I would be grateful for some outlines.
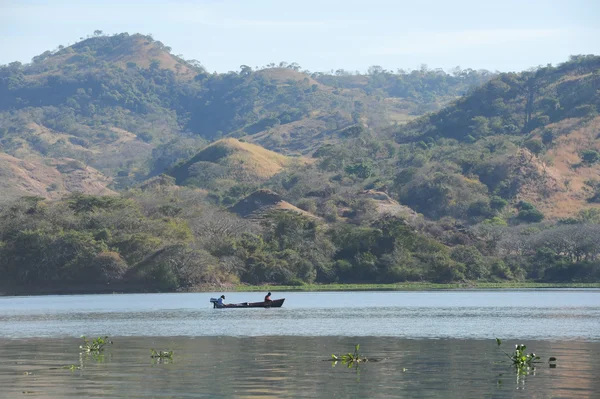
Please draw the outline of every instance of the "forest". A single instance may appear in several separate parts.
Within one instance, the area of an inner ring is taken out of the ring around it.
[[[298,64],[284,62],[220,74],[208,72],[198,61],[187,61],[150,36],[123,34],[108,36],[98,33],[76,44],[43,53],[28,64],[13,63],[0,67],[0,178],[0,291],[32,292],[50,287],[65,291],[161,291],[194,290],[242,284],[272,284],[433,282],[438,283],[482,281],[599,282],[600,274],[600,57],[580,54],[557,66],[549,65],[518,73],[428,69],[387,71],[375,65],[364,74],[340,70],[321,73],[302,71]]]

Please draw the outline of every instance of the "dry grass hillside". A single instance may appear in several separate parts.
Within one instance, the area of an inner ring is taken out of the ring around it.
[[[304,119],[286,124],[273,127],[269,129],[247,137],[247,139],[261,146],[283,153],[292,153],[311,154],[322,145],[328,142],[329,131],[326,120],[316,118]]]
[[[119,35],[111,37],[107,36],[90,38],[64,48],[44,59],[40,64],[41,74],[56,74],[62,68],[71,65],[81,68],[85,66],[91,56],[96,61],[112,64],[123,69],[127,68],[130,62],[141,68],[149,68],[154,61],[158,62],[161,69],[172,70],[179,79],[193,79],[197,72],[186,62],[170,53],[170,49],[161,43],[141,34],[135,34],[129,36]],[[35,81],[40,75],[31,75],[27,78]],[[106,49],[110,42],[110,52]],[[106,42],[104,47],[102,42]]]
[[[258,71],[257,70],[257,75],[265,77],[276,83],[281,84],[285,84],[289,81],[300,82],[304,82],[310,85],[316,85],[322,88],[322,85],[311,77],[301,72],[288,68],[268,68]]]
[[[311,160],[301,157],[289,157],[266,149],[258,145],[241,141],[231,138],[226,138],[215,142],[202,150],[188,161],[174,168],[171,173],[177,180],[178,184],[192,181],[194,183],[200,185],[211,179],[234,179],[238,181],[263,181],[280,172],[285,168],[297,165],[307,165]]]
[[[116,193],[106,187],[111,183],[111,179],[103,175],[95,169],[85,165],[79,161],[66,158],[41,161],[37,160],[27,160],[19,159],[4,153],[0,153],[0,199],[6,199],[17,198],[21,196],[37,196],[51,199],[60,198],[67,194],[76,192],[88,194],[103,195],[111,195]]]
[[[582,163],[580,154],[583,150],[592,149],[600,152],[600,116],[586,121],[579,118],[566,119],[556,123],[548,125],[543,129],[536,130],[535,135],[539,135],[544,131],[551,131],[556,137],[547,152],[543,155],[536,157],[529,153],[523,155],[525,163],[529,160],[528,168],[533,177],[528,183],[522,187],[520,195],[522,199],[535,203],[547,218],[553,219],[569,217],[574,215],[581,210],[593,207],[600,208],[600,204],[594,204],[587,201],[591,194],[589,185],[585,182],[600,179],[600,163],[588,165]]]
[[[293,212],[312,218],[317,218],[310,213],[300,209],[293,205],[285,201],[276,193],[270,190],[264,189],[256,191],[244,198],[230,208],[228,210],[244,218],[251,219],[262,219],[268,214],[275,211],[284,211]]]

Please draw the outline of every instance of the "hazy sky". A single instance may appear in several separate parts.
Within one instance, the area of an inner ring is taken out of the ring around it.
[[[505,71],[526,69],[534,66],[565,61],[572,54],[600,54],[600,0],[414,0],[410,1],[398,0],[177,0],[167,1],[93,0],[0,0],[0,65],[14,61],[29,62],[33,56],[61,45],[71,44],[99,29],[110,34],[123,32],[149,34],[172,48],[174,54],[181,54],[185,59],[197,59],[210,71],[238,70],[240,65],[260,66],[279,61],[298,62],[304,70],[323,71],[339,68],[364,71],[371,65],[380,65],[387,69],[416,69],[421,64],[449,69],[455,66]]]

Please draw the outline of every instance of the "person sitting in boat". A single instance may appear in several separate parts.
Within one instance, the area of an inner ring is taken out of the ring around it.
[[[224,295],[220,295],[222,296],[218,299],[217,303],[217,307],[223,307],[224,305],[223,301],[225,298],[225,296]]]
[[[265,303],[268,303],[272,301],[270,297],[271,295],[270,291],[265,297],[264,300]]]

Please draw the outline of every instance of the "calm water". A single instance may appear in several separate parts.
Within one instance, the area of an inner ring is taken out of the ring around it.
[[[437,397],[600,397],[600,290],[498,290],[490,291],[283,293],[277,293],[273,298],[286,297],[285,307],[278,309],[212,309],[209,298],[217,294],[169,294],[9,297],[0,297],[0,398],[28,397],[47,398],[77,397],[164,398],[352,397],[359,398]],[[493,337],[504,337],[507,352],[517,342],[524,342],[544,360],[530,375],[518,377],[497,349]],[[80,357],[78,347],[81,335],[110,335],[114,342],[100,359]],[[381,361],[362,364],[358,370],[324,361],[332,354],[352,351],[355,343],[360,343],[363,355]],[[176,351],[171,364],[153,364],[149,348]],[[226,293],[227,302],[259,301],[263,295],[255,293]],[[550,368],[546,362],[549,356],[558,357],[557,368]],[[61,367],[72,364],[82,368],[73,372]]]
[[[446,291],[404,292],[358,292],[276,293],[273,298],[286,297],[284,307],[276,309],[213,309],[209,300],[213,293],[54,296],[20,297],[0,297],[0,338],[55,337],[78,337],[82,335],[108,334],[114,336],[247,336],[281,335],[318,336],[385,336],[409,338],[442,338],[487,339],[497,337],[526,339],[600,341],[600,290],[585,290]],[[263,293],[226,293],[226,302],[261,301]]]

